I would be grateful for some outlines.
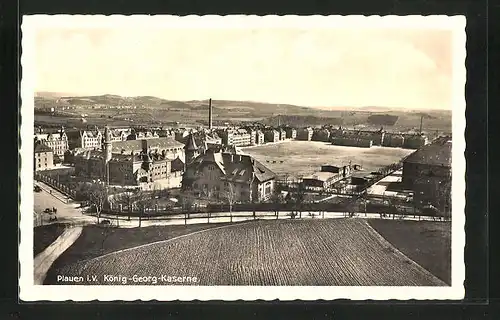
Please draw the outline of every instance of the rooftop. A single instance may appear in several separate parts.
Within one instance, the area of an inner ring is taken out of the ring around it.
[[[34,153],[51,152],[52,152],[52,149],[46,145],[42,143],[36,143],[34,149]]]
[[[338,175],[337,173],[327,172],[317,172],[311,175],[305,176],[301,179],[316,180],[317,180],[325,182],[334,177]]]
[[[181,143],[170,137],[162,137],[162,138],[138,140],[133,140],[121,141],[113,142],[112,147],[112,153],[121,153],[122,151],[129,152],[133,151],[138,152],[142,150],[143,144],[142,146],[143,141],[146,141],[147,148],[154,149],[162,149],[179,148],[183,148],[184,144]]]
[[[434,143],[426,145],[417,150],[408,156],[404,161],[405,163],[424,164],[451,167],[451,162],[452,152],[451,154],[452,142],[444,142],[442,143]]]
[[[256,180],[263,182],[275,178],[275,173],[261,163],[255,160],[249,155],[225,153],[221,152],[208,151],[205,154],[199,155],[190,165],[192,169],[199,170],[202,164],[211,163],[216,165],[221,170],[224,175],[226,180],[237,182],[248,182],[252,179],[254,174]]]

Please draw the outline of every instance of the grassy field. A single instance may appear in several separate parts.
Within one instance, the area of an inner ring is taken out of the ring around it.
[[[60,236],[63,232],[67,225],[63,224],[56,223],[54,224],[39,226],[34,228],[34,256],[35,256],[42,252]]]
[[[445,222],[413,221],[382,220],[370,219],[369,224],[388,241],[396,247],[407,256],[451,286],[451,222]]]
[[[68,265],[94,258],[113,252],[153,242],[165,240],[198,231],[223,225],[225,224],[198,224],[194,225],[187,225],[155,226],[139,228],[114,228],[92,225],[85,226],[81,235],[72,246],[63,253],[54,263],[48,273],[45,282],[48,284],[54,284],[56,278]]]
[[[309,141],[285,141],[280,143],[242,148],[242,151],[254,157],[279,175],[286,175],[299,176],[311,174],[320,170],[321,165],[325,164],[340,165],[347,165],[351,160],[353,164],[358,164],[362,165],[364,169],[371,171],[398,161],[405,156],[414,150],[396,148],[380,147],[365,148],[338,146],[323,142]]]
[[[160,277],[161,275],[198,277],[197,285],[320,285],[343,286],[443,286],[443,282],[396,250],[362,219],[332,219],[330,220],[304,220],[292,221],[288,220],[252,222],[216,228],[174,239],[119,252],[74,264],[60,270],[58,274],[82,275],[97,275],[96,282],[88,283],[84,281],[78,284],[117,284],[106,281],[104,275],[120,275],[131,278],[135,275]],[[125,284],[135,284],[132,280]]]

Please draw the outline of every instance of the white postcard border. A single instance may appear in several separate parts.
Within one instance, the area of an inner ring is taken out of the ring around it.
[[[261,16],[176,16],[62,15],[23,16],[22,29],[21,121],[20,134],[21,139],[20,156],[21,161],[20,178],[20,243],[19,250],[20,272],[20,299],[26,301],[60,301],[71,300],[75,301],[154,300],[162,301],[221,300],[319,300],[350,299],[355,300],[462,299],[464,295],[465,264],[464,260],[465,230],[465,128],[466,38],[465,30],[466,20],[464,16]],[[276,287],[228,286],[99,286],[33,285],[33,199],[32,192],[34,96],[35,47],[34,43],[36,30],[42,28],[185,28],[349,28],[396,27],[400,28],[428,28],[453,30],[453,100],[452,127],[453,135],[452,158],[452,216],[452,285],[448,287],[371,287],[287,286]]]

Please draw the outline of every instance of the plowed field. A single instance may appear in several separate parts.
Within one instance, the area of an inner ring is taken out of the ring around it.
[[[359,219],[330,219],[298,221],[285,220],[273,221],[261,221],[212,229],[165,241],[114,253],[69,266],[61,274],[82,276],[84,280],[76,284],[118,284],[116,277],[127,278],[126,284],[173,284],[164,282],[167,277],[197,277],[196,285],[296,285],[311,286],[315,285],[344,286],[442,286],[446,284],[402,254],[370,227],[366,221]],[[142,283],[133,282],[134,275],[141,277],[157,277],[157,282]],[[93,282],[86,281],[86,276],[95,277]],[[116,278],[110,281],[110,274]]]

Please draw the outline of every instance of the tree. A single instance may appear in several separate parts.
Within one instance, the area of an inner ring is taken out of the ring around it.
[[[134,192],[134,197],[133,201],[137,206],[139,210],[139,214],[138,218],[139,222],[139,227],[141,227],[142,223],[142,219],[145,215],[146,209],[150,208],[152,202],[151,195],[141,190],[140,190],[135,193]]]
[[[305,186],[303,182],[300,182],[298,185],[297,190],[295,195],[295,199],[296,209],[298,210],[299,214],[299,218],[301,218],[303,207],[305,202],[306,190]]]
[[[114,200],[116,203],[126,207],[127,209],[128,217],[128,221],[130,221],[130,217],[132,209],[136,196],[133,192],[129,191],[125,191],[114,196]]]
[[[442,212],[444,218],[446,219],[450,218],[451,214],[451,209],[450,211],[451,203],[451,177],[447,177],[439,180],[434,179],[434,188],[435,198],[434,202],[436,207],[440,211]]]
[[[271,201],[273,204],[274,208],[274,212],[277,218],[279,215],[280,207],[283,202],[283,198],[281,190],[282,189],[279,185],[275,185],[272,196],[271,197]]]
[[[346,210],[349,218],[350,217],[354,217],[356,214],[356,210],[358,206],[356,200],[357,202],[357,198],[353,198],[348,200],[346,206]]]
[[[90,203],[95,209],[96,211],[97,223],[99,224],[99,220],[103,209],[108,200],[108,192],[107,188],[104,184],[100,183],[88,185],[88,189],[86,189],[87,196]]]
[[[234,202],[235,204],[236,197],[236,193],[233,185],[230,181],[229,183],[225,193],[225,198],[228,204],[229,208],[230,218],[230,222],[232,222],[232,209]]]

